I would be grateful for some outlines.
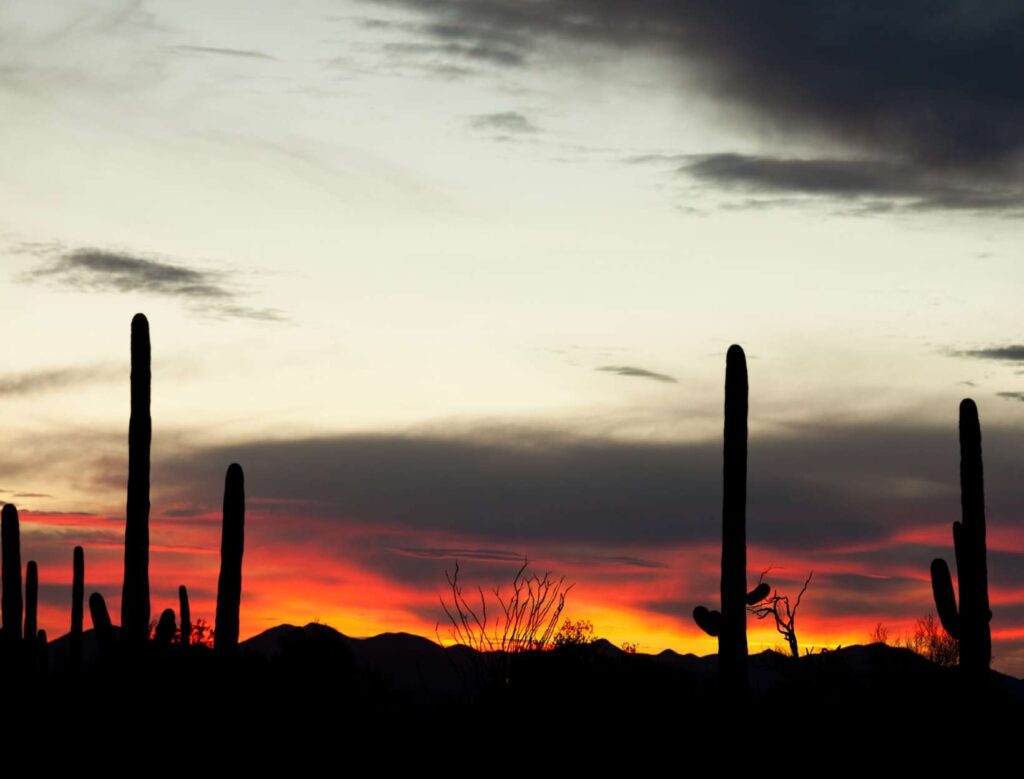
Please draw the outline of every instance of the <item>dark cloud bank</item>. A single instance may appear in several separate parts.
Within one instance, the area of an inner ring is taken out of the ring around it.
[[[540,43],[578,42],[604,44],[613,49],[642,48],[675,58],[691,83],[746,114],[745,120],[792,133],[807,141],[824,139],[849,149],[849,155],[809,158],[713,154],[687,161],[682,170],[700,180],[765,192],[794,192],[815,196],[882,200],[896,207],[1017,212],[1024,204],[1024,190],[1019,186],[1024,137],[1024,12],[1020,4],[952,2],[850,3],[837,0],[795,0],[780,4],[749,0],[547,0],[527,3],[520,0],[388,0],[388,4],[418,11],[428,20],[417,27],[418,34],[439,44],[466,49],[514,67],[523,66]]]

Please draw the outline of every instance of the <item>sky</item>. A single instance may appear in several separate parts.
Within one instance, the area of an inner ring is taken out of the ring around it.
[[[879,622],[897,636],[932,609],[929,561],[952,556],[951,523],[959,517],[957,406],[964,396],[978,401],[983,435],[995,668],[1024,675],[1024,453],[1024,335],[1019,321],[1024,202],[1024,13],[1016,3],[908,2],[893,4],[671,0],[381,0],[10,2],[0,7],[0,260],[4,331],[0,386],[0,498],[22,511],[22,557],[40,563],[41,624],[53,637],[68,629],[72,546],[86,547],[86,585],[119,613],[127,453],[129,324],[136,311],[149,316],[153,345],[152,612],[175,605],[178,584],[190,586],[193,616],[213,621],[224,471],[235,460],[246,470],[247,516],[241,634],[320,619],[353,636],[400,630],[447,637],[440,597],[457,560],[467,585],[507,584],[523,560],[572,584],[565,615],[593,621],[596,634],[649,651],[714,652],[690,617],[694,605],[718,603],[724,358],[730,343],[744,345],[750,372],[749,581],[765,570],[781,594],[794,594],[813,570],[796,625],[803,645],[864,643]],[[769,624],[750,623],[751,651],[782,644]]]

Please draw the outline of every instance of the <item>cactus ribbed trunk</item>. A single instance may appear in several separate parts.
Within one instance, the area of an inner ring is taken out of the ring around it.
[[[934,560],[931,567],[933,591],[936,605],[943,626],[949,635],[959,640],[959,661],[961,669],[972,675],[986,675],[991,663],[991,615],[987,585],[987,554],[980,423],[976,404],[970,399],[964,399],[959,407],[960,471],[962,520],[953,524],[954,549],[959,589],[959,608],[958,612],[949,568],[943,559]]]
[[[126,641],[134,643],[145,642],[148,638],[150,614],[150,601],[148,571],[149,565],[149,526],[150,498],[149,494],[151,427],[150,405],[151,397],[151,352],[148,321],[144,315],[138,314],[132,319],[131,334],[131,410],[129,426],[129,469],[127,489],[125,544],[125,558],[121,614],[122,635]]]
[[[185,585],[180,585],[179,590],[180,635],[180,644],[182,648],[186,648],[190,646],[190,641],[192,626],[190,615],[190,609],[187,589]]]
[[[225,483],[221,554],[221,565],[218,586],[214,640],[214,649],[221,654],[233,654],[238,648],[242,561],[244,542],[244,477],[242,469],[238,464],[231,464],[227,471]]]
[[[38,570],[36,561],[29,561],[26,566],[25,593],[25,611],[24,634],[26,641],[35,642],[37,631],[38,577]]]
[[[77,673],[82,667],[83,644],[84,592],[84,549],[80,546],[75,546],[73,554],[73,568],[71,626],[69,641],[69,657],[71,671]]]
[[[746,622],[746,553],[745,522],[747,450],[748,379],[744,352],[737,344],[728,349],[726,373],[724,441],[721,590],[721,624],[719,636],[719,674],[724,694],[736,696],[745,696],[748,685]]]
[[[0,581],[2,581],[2,597],[0,597],[0,611],[3,625],[2,636],[5,643],[14,644],[19,643],[22,636],[22,623],[23,611],[19,520],[17,509],[13,504],[5,504],[0,515],[0,544],[2,548],[0,555]]]

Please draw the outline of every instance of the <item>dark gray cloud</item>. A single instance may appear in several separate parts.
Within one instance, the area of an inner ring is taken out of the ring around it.
[[[1018,344],[1009,344],[1011,345],[998,346],[969,350],[952,351],[951,355],[958,356],[1012,362],[1024,362],[1024,345]]]
[[[91,366],[78,366],[0,375],[0,397],[12,397],[29,396],[86,384],[124,379],[126,375],[124,367],[108,365],[93,365]]]
[[[295,501],[314,525],[280,524],[283,543],[304,531],[316,536],[338,522],[453,534],[489,542],[487,549],[531,550],[538,544],[568,542],[605,550],[608,557],[637,557],[630,549],[717,542],[720,535],[721,444],[590,439],[530,429],[503,436],[490,430],[463,437],[360,435],[254,442],[185,453],[158,461],[166,484],[190,485],[180,496],[166,494],[168,501],[214,509],[219,505],[218,480],[209,478],[234,460],[246,467],[248,494],[286,506]],[[954,406],[948,428],[899,424],[847,427],[828,425],[784,435],[751,438],[748,531],[750,542],[784,554],[805,549],[828,555],[845,545],[883,543],[901,531],[947,521],[958,511],[958,440]],[[984,425],[989,518],[993,525],[1024,510],[1024,486],[1017,476],[1024,463],[1017,431]]]
[[[757,194],[793,194],[861,201],[880,200],[890,209],[896,205],[907,210],[950,209],[985,211],[1015,211],[1024,207],[1024,190],[994,187],[990,182],[974,186],[966,183],[954,184],[949,179],[913,165],[867,160],[839,159],[803,159],[733,154],[712,154],[691,156],[677,169],[681,174],[722,187]]]
[[[1004,391],[1002,392],[998,392],[996,396],[1008,399],[1022,401],[1024,401],[1024,391]]]
[[[530,134],[540,131],[530,120],[520,113],[508,111],[475,115],[469,118],[469,123],[471,127],[478,130],[517,134]]]
[[[1024,145],[1024,8],[1009,2],[988,3],[982,11],[967,0],[912,0],[900,3],[852,3],[841,0],[801,0],[769,4],[751,0],[723,3],[712,0],[552,0],[524,3],[519,0],[390,0],[390,4],[419,11],[436,25],[435,38],[503,52],[511,38],[553,43],[552,50],[566,51],[565,41],[652,50],[675,60],[689,89],[695,85],[738,111],[740,121],[769,126],[807,143],[826,138],[873,160],[860,169],[841,168],[804,170],[799,177],[820,194],[832,194],[822,176],[848,194],[851,187],[883,196],[887,188],[920,200],[921,208],[1003,209],[1019,205],[1018,182]],[[906,193],[892,177],[902,171],[918,184],[914,192]],[[922,177],[941,177],[944,182],[921,194]],[[515,65],[529,58],[531,48],[516,47]]]
[[[275,60],[273,56],[260,51],[228,48],[190,45],[180,45],[172,47],[175,51],[186,53],[217,56],[246,59]]]
[[[279,310],[254,308],[244,304],[231,276],[226,272],[193,268],[186,265],[99,249],[79,249],[42,262],[42,266],[19,276],[22,282],[50,282],[72,289],[89,292],[141,293],[180,298],[196,311],[212,316],[270,321],[281,321],[285,318]]]
[[[669,375],[655,372],[641,368],[632,366],[602,366],[594,369],[598,371],[612,373],[616,375],[649,379],[654,381],[666,383],[677,383],[676,379]]]

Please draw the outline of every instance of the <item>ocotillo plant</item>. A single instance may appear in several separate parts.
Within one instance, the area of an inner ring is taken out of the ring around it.
[[[179,590],[180,634],[180,646],[183,648],[189,648],[192,627],[190,615],[190,608],[187,590],[185,585],[180,585]]]
[[[37,632],[38,577],[38,569],[35,561],[29,561],[26,566],[25,593],[25,611],[24,634],[26,642],[30,643],[35,640]]]
[[[23,611],[19,519],[16,507],[9,503],[4,505],[0,517],[0,542],[2,549],[0,556],[0,579],[3,591],[0,600],[0,611],[3,623],[2,636],[6,644],[14,644],[20,641],[22,634],[22,621]]]
[[[962,522],[953,522],[953,539],[960,599],[958,611],[949,569],[944,559],[934,559],[931,565],[933,594],[942,625],[948,634],[959,641],[959,662],[962,669],[971,673],[984,673],[989,669],[991,658],[990,612],[987,585],[986,537],[980,424],[976,405],[972,399],[964,399],[959,407],[960,466]]]
[[[131,408],[129,426],[129,468],[127,490],[124,573],[121,612],[122,635],[125,640],[132,642],[145,642],[148,638],[150,607],[148,569],[150,500],[149,495],[151,429],[150,403],[151,395],[151,353],[148,321],[144,315],[138,313],[131,321]]]
[[[693,617],[698,626],[710,635],[717,636],[719,647],[718,657],[720,686],[724,695],[734,699],[745,698],[748,688],[746,621],[746,606],[755,604],[768,595],[769,587],[765,582],[750,592],[746,590],[745,504],[746,500],[748,385],[745,355],[740,345],[731,345],[727,354],[725,397],[721,586],[721,612],[709,610],[701,605],[694,609]]]
[[[82,664],[83,644],[84,590],[84,549],[80,546],[75,546],[73,554],[73,569],[71,627],[69,638],[69,664],[72,672],[77,673],[80,669]]]
[[[215,651],[222,654],[232,654],[238,646],[241,587],[241,571],[244,541],[244,475],[240,465],[232,463],[226,472],[223,514],[221,564],[218,587],[215,622],[214,645]]]

